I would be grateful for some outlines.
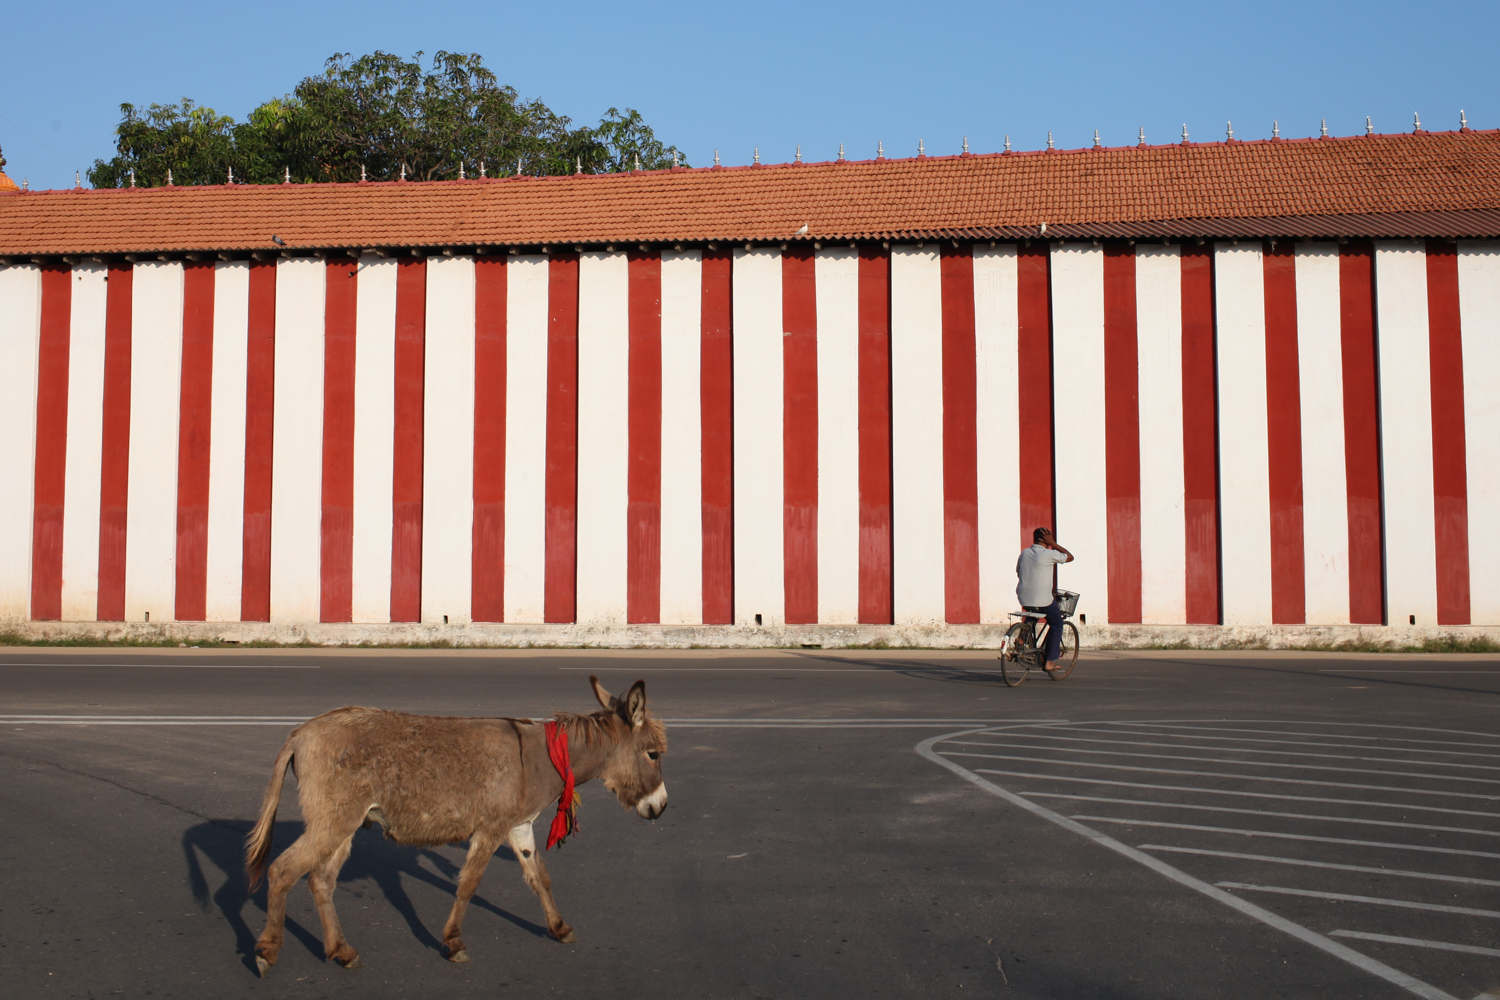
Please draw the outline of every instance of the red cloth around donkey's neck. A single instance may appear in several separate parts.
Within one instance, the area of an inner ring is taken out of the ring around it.
[[[565,839],[577,830],[576,810],[581,800],[575,789],[575,777],[570,763],[567,732],[557,721],[550,721],[545,724],[546,745],[551,762],[563,779],[563,790],[558,802],[558,810],[552,821],[545,849],[562,844]]]

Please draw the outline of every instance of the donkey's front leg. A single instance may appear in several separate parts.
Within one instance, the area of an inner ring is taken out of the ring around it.
[[[508,841],[522,867],[523,875],[527,884],[537,895],[542,903],[550,932],[554,938],[561,942],[568,943],[574,940],[573,930],[561,917],[552,895],[550,877],[536,848],[531,821],[512,827],[509,833]]]
[[[459,877],[454,905],[444,929],[443,939],[447,958],[454,962],[468,962],[470,957],[461,938],[461,926],[467,907],[481,880],[488,864],[501,840],[497,835],[476,832],[470,839],[470,848],[468,857]]]

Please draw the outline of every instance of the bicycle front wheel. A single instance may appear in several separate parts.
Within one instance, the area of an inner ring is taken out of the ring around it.
[[[1072,622],[1066,622],[1062,624],[1060,655],[1055,668],[1048,672],[1048,676],[1057,681],[1064,679],[1071,673],[1076,662],[1079,646],[1079,638],[1077,630]]]
[[[1006,634],[1000,659],[1003,680],[1008,687],[1015,687],[1024,682],[1028,668],[1028,658],[1025,653],[1032,647],[1032,633],[1025,623],[1017,622],[1010,627]]]

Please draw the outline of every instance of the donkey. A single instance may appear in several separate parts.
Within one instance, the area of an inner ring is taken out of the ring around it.
[[[287,768],[293,765],[306,831],[270,865],[266,926],[255,947],[257,970],[263,978],[276,963],[283,940],[287,893],[305,873],[321,919],[326,957],[351,970],[362,964],[355,949],[342,936],[332,894],[355,832],[378,821],[386,837],[402,845],[431,846],[467,840],[470,846],[443,935],[446,958],[459,963],[470,959],[461,935],[462,920],[493,853],[507,839],[520,864],[525,881],[541,900],[550,934],[563,943],[575,938],[553,901],[550,878],[534,843],[532,823],[545,807],[560,800],[565,781],[550,758],[543,724],[527,719],[423,716],[350,706],[328,712],[295,728],[277,757],[256,826],[247,837],[246,872],[253,892],[263,879],[272,845],[272,830]],[[638,680],[621,700],[610,696],[592,676],[590,682],[602,709],[590,714],[555,713],[553,721],[565,735],[577,784],[599,777],[625,807],[653,821],[667,808],[667,794],[660,767],[667,745],[664,725],[647,711],[644,681]]]

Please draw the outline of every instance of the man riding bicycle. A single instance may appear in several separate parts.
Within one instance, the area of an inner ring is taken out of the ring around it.
[[[1026,612],[1045,613],[1049,625],[1045,653],[1046,662],[1045,670],[1050,673],[1055,669],[1060,656],[1063,618],[1054,593],[1054,565],[1072,562],[1074,558],[1071,552],[1057,544],[1049,528],[1039,527],[1033,531],[1034,544],[1022,552],[1017,563],[1018,586],[1017,591],[1018,600]]]

